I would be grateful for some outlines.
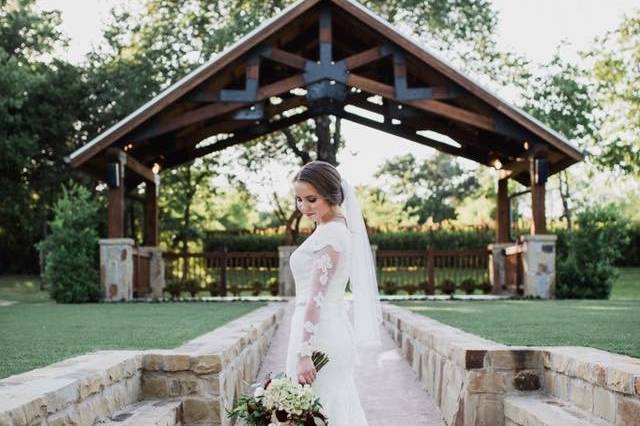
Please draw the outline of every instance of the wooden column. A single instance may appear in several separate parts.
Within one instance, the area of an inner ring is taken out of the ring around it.
[[[532,223],[530,231],[531,235],[543,234],[547,234],[546,225],[545,202],[545,184],[548,172],[548,166],[545,167],[546,161],[546,151],[540,150],[535,150],[530,157],[530,179],[532,203]],[[537,160],[541,160],[539,163]]]
[[[508,194],[508,177],[506,177],[504,173],[500,172],[498,179],[497,201],[496,218],[496,243],[506,243],[510,242],[510,231],[511,227],[510,208],[510,202]]]
[[[154,182],[147,181],[145,191],[144,220],[144,246],[157,246],[159,242],[158,219],[158,205],[157,198],[159,194],[159,176],[156,175],[156,178]]]
[[[125,216],[125,195],[124,172],[124,166],[121,157],[116,157],[109,161],[107,174],[109,175],[107,181],[109,185],[108,196],[108,238],[123,238],[125,234],[124,232]]]

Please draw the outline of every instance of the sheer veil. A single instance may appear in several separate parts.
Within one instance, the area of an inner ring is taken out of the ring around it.
[[[348,228],[350,232],[351,246],[350,284],[353,295],[353,321],[356,344],[360,346],[377,346],[381,344],[380,329],[382,322],[382,314],[375,268],[369,240],[361,209],[352,186],[342,178],[341,184],[345,199],[341,205],[344,210]]]

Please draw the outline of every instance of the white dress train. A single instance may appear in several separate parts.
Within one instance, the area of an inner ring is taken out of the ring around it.
[[[354,367],[359,361],[354,342],[353,328],[349,319],[344,294],[349,276],[350,256],[350,235],[345,223],[337,221],[318,224],[316,230],[290,255],[290,266],[295,282],[295,309],[292,316],[286,365],[286,375],[297,380],[296,368],[299,354],[310,354],[316,350],[326,353],[330,360],[318,373],[311,387],[319,398],[330,426],[367,426],[367,422],[354,381]]]

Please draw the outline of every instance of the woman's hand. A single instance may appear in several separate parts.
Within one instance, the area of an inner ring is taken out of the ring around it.
[[[297,379],[300,384],[311,384],[315,381],[317,372],[310,356],[299,357],[297,364]]]

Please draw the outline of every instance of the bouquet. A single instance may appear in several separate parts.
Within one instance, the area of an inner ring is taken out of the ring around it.
[[[266,426],[286,425],[291,426],[328,426],[328,419],[319,411],[322,407],[318,399],[313,392],[311,385],[301,385],[282,373],[273,377],[269,377],[264,384],[258,383],[254,384],[255,390],[252,396],[242,395],[234,409],[226,411],[227,416],[233,418],[242,418],[247,425]],[[317,372],[329,361],[327,355],[321,352],[313,352],[312,359]]]

